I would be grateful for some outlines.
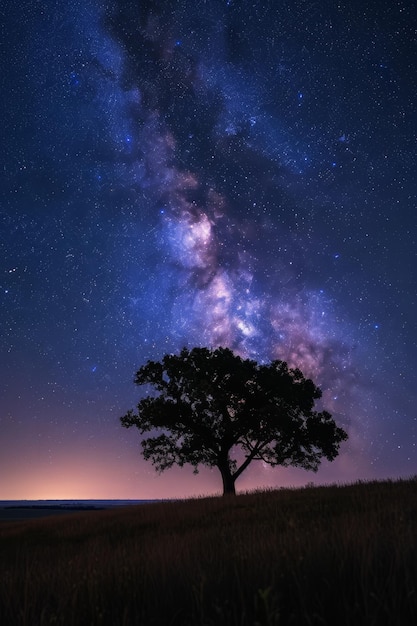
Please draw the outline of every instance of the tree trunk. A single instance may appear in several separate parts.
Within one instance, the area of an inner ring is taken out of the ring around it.
[[[232,495],[236,495],[235,486],[235,479],[232,475],[229,468],[224,467],[219,467],[222,476],[223,486],[223,496]]]

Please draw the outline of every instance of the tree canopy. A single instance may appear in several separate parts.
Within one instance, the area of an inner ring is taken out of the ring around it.
[[[328,411],[314,411],[314,403],[322,396],[321,390],[298,369],[290,369],[284,361],[275,360],[265,365],[240,357],[227,348],[212,349],[196,347],[192,349],[183,348],[179,355],[167,354],[158,362],[149,360],[136,374],[134,383],[145,388],[146,395],[139,401],[136,412],[129,410],[120,420],[125,428],[136,426],[141,434],[150,433],[141,442],[143,455],[160,472],[177,465],[191,464],[197,474],[200,465],[218,468],[222,477],[224,494],[235,494],[235,481],[253,460],[261,460],[272,466],[295,466],[316,472],[323,457],[332,462],[338,454],[341,442],[347,439],[346,431],[336,425]]]

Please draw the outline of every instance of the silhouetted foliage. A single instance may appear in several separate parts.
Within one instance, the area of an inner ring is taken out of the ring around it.
[[[236,480],[253,460],[261,460],[272,466],[295,466],[316,472],[322,456],[332,462],[338,454],[340,443],[348,438],[343,428],[337,427],[329,412],[314,412],[314,402],[321,397],[321,390],[298,369],[290,369],[285,362],[277,360],[265,365],[237,356],[229,348],[212,349],[204,348],[183,349],[179,355],[165,355],[160,362],[149,361],[138,370],[134,382],[140,386],[145,385],[150,393],[140,400],[136,413],[131,410],[120,419],[124,427],[136,426],[142,434],[152,432],[151,436],[142,440],[143,456],[161,472],[175,465],[191,464],[197,474],[199,464],[218,468],[222,477],[224,494],[234,494]]]

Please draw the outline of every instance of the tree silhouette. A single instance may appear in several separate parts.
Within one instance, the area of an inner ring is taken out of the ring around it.
[[[316,472],[322,456],[332,462],[338,454],[340,443],[347,438],[346,432],[337,426],[328,411],[313,411],[315,401],[321,397],[321,390],[298,369],[289,369],[286,363],[278,360],[265,365],[237,356],[228,348],[196,348],[190,350],[185,348],[177,355],[165,355],[160,362],[149,361],[139,369],[134,380],[137,385],[146,387],[147,395],[140,400],[135,414],[131,409],[120,420],[125,428],[136,426],[141,434],[153,433],[142,441],[143,455],[160,472],[177,465],[191,464],[197,474],[199,465],[217,467],[222,477],[224,494],[235,494],[235,482],[252,461],[261,460],[272,466],[295,466]]]

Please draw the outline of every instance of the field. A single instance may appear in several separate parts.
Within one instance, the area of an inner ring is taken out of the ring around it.
[[[416,477],[404,481],[361,483],[351,485],[269,491],[224,498],[210,498],[150,504],[105,511],[90,511],[27,521],[0,523],[0,623],[9,626],[273,626],[345,626],[408,626],[417,623],[417,483]]]

